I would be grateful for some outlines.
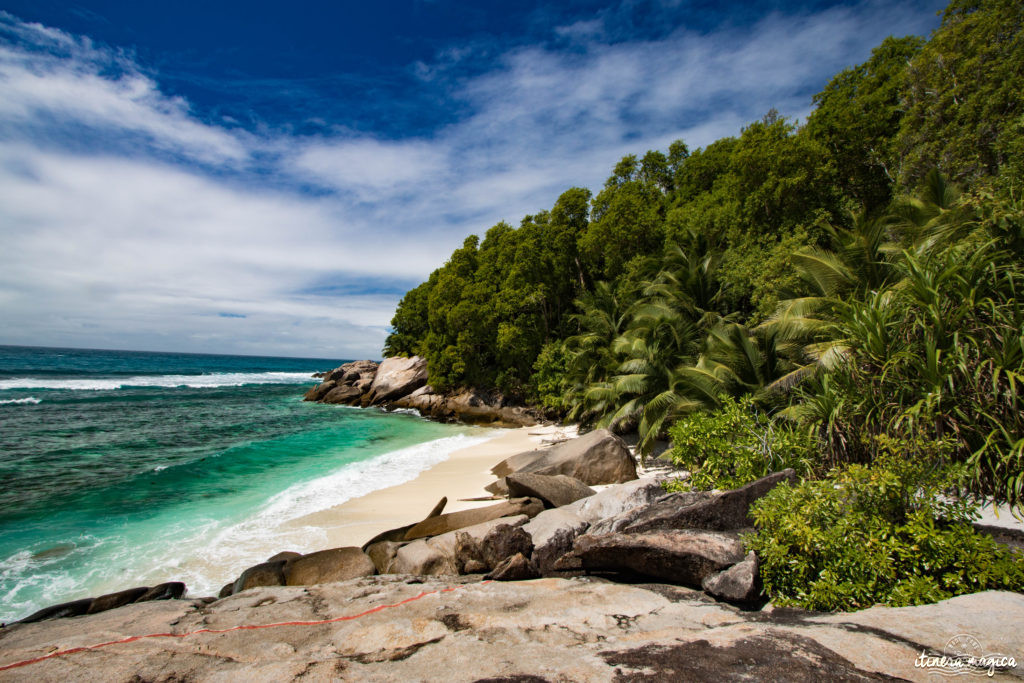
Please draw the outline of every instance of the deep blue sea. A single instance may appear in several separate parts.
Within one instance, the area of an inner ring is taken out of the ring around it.
[[[233,576],[223,576],[224,567],[245,568],[284,548],[306,552],[320,548],[315,528],[298,538],[287,522],[369,492],[411,479],[455,450],[488,437],[486,430],[428,422],[414,415],[302,402],[302,395],[315,381],[310,374],[336,367],[342,360],[229,356],[0,346],[0,623],[18,619],[46,605],[167,580],[185,580],[191,595],[212,595]]]

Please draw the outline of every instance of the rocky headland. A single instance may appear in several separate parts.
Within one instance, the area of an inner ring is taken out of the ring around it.
[[[756,555],[746,553],[741,535],[750,528],[749,505],[794,473],[785,470],[733,491],[666,493],[659,477],[639,472],[631,452],[616,435],[599,430],[571,440],[514,455],[493,466],[495,499],[482,507],[445,513],[445,498],[421,518],[377,535],[360,547],[333,548],[305,554],[285,551],[247,569],[224,587],[218,597],[184,599],[181,584],[135,589],[51,607],[0,630],[0,678],[7,680],[121,680],[125,681],[290,680],[590,681],[595,680],[925,680],[932,674],[922,656],[941,656],[956,636],[968,633],[988,654],[1024,654],[1024,631],[1006,625],[1024,622],[1024,596],[1012,593],[979,593],[928,606],[896,609],[877,607],[856,613],[824,614],[776,608],[760,593]],[[1020,674],[1013,668],[994,671],[996,678]]]
[[[543,421],[543,416],[536,410],[511,402],[497,392],[465,388],[447,392],[437,392],[429,385],[426,360],[418,356],[389,358],[379,363],[368,360],[352,361],[321,375],[321,382],[308,391],[304,399],[321,403],[357,406],[377,406],[387,409],[415,409],[423,416],[441,421],[456,421],[487,426],[504,427],[531,426]]]

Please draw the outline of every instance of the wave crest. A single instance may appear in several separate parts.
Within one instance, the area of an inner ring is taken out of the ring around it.
[[[0,390],[23,389],[42,389],[96,391],[107,391],[128,388],[213,388],[245,385],[250,384],[311,384],[316,381],[309,372],[259,372],[257,373],[218,373],[199,375],[171,375],[139,376],[120,378],[70,379],[35,378],[31,377],[15,378],[0,380]]]

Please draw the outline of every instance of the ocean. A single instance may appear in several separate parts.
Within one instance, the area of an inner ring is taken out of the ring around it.
[[[411,414],[302,402],[302,395],[315,381],[310,374],[338,367],[342,360],[183,354],[0,346],[0,622],[10,622],[48,605],[141,585],[181,579],[194,596],[213,595],[240,571],[283,549],[308,552],[325,547],[323,533],[288,522],[378,489],[409,481],[456,450],[491,438],[491,430],[434,423]]]

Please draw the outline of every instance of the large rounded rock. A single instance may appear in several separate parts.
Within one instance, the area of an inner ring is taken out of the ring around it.
[[[358,547],[344,547],[314,552],[288,561],[284,569],[286,585],[307,585],[336,582],[376,574],[376,568],[372,560]]]
[[[637,479],[636,463],[623,440],[607,430],[601,429],[562,443],[548,449],[518,454],[503,461],[492,469],[492,473],[501,477],[517,472],[551,475],[561,474],[573,477],[588,485],[613,484]]]
[[[427,364],[424,358],[416,356],[406,358],[398,357],[385,359],[378,368],[372,383],[364,399],[364,404],[379,404],[405,396],[427,384]]]
[[[712,492],[700,491],[689,491],[666,493],[662,490],[660,495],[649,505],[634,507],[594,523],[588,533],[595,535],[620,532],[639,520],[660,519],[659,523],[665,523],[664,527],[656,527],[670,529],[687,527],[675,525],[666,521],[699,503],[711,499],[716,495]]]
[[[438,535],[479,524],[503,517],[518,515],[525,515],[532,517],[540,513],[543,509],[543,505],[539,500],[532,498],[519,498],[499,503],[495,505],[456,512],[430,517],[415,525],[405,533],[404,540],[409,541],[420,538]]]
[[[708,576],[742,561],[745,555],[744,547],[737,534],[718,532],[688,531],[660,531],[637,534],[609,534],[597,536],[586,534],[576,539],[573,550],[555,564],[555,568],[561,570],[583,569],[589,571],[617,572],[647,576],[698,588]]]
[[[346,363],[331,371],[324,376],[325,381],[335,381],[341,383],[354,383],[355,381],[368,378],[372,381],[373,377],[376,373],[379,365],[377,362],[369,360],[359,360]]]
[[[593,495],[595,491],[576,478],[564,475],[546,475],[524,472],[516,472],[504,477],[509,497],[523,497],[530,496],[540,499],[548,507],[559,507]]]
[[[286,563],[283,559],[273,562],[267,562],[256,565],[245,570],[236,580],[232,588],[231,594],[233,595],[250,588],[265,586],[281,586],[286,584],[283,569]]]

